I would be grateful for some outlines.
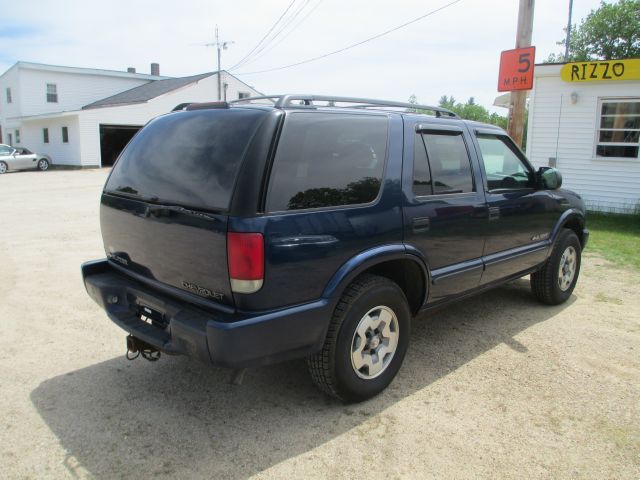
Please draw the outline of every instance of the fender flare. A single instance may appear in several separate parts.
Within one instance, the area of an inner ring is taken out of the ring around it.
[[[422,273],[425,284],[425,291],[422,306],[426,302],[431,278],[430,274],[421,252],[413,247],[402,244],[388,244],[377,246],[359,253],[347,260],[334,274],[326,285],[321,298],[332,299],[334,304],[350,283],[359,275],[370,268],[387,261],[394,260],[409,260],[415,262]]]
[[[550,237],[550,243],[554,244],[561,230],[570,220],[577,219],[584,228],[585,222],[585,214],[580,210],[575,208],[571,208],[563,212],[553,228]]]

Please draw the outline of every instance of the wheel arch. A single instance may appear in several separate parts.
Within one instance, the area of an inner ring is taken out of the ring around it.
[[[563,228],[567,228],[575,232],[582,246],[584,248],[586,240],[584,228],[585,226],[585,217],[584,212],[576,209],[570,209],[564,212],[556,224],[552,232],[551,239],[552,243],[555,242],[559,234]]]
[[[414,315],[418,312],[426,300],[430,276],[425,263],[418,252],[401,244],[392,244],[377,247],[361,252],[350,259],[341,266],[328,283],[323,293],[323,298],[333,298],[336,302],[350,283],[361,274],[369,273],[387,278],[396,283],[403,291],[408,300],[410,309]]]

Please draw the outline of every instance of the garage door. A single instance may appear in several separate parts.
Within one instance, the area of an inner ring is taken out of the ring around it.
[[[101,167],[112,166],[120,153],[135,134],[142,127],[134,125],[106,125],[100,124],[100,131]]]

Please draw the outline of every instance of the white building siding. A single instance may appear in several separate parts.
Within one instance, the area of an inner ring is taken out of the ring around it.
[[[20,86],[19,77],[17,69],[10,69],[0,80],[0,117],[6,117],[19,116],[19,104]],[[7,103],[6,91],[7,87],[11,89],[12,103]]]
[[[44,71],[20,68],[20,81],[21,87],[20,96],[21,110],[20,115],[25,116],[75,110],[79,109],[83,106],[101,99],[149,82],[145,79],[112,77],[95,75],[88,79],[85,75],[81,75],[51,71]],[[57,88],[58,103],[48,103],[46,96],[46,85],[49,83],[55,84]]]
[[[49,155],[55,165],[81,165],[80,135],[78,115],[67,115],[48,119],[37,120],[33,120],[23,123],[21,128],[22,140],[22,144],[33,151]],[[67,127],[68,131],[68,143],[63,143],[62,131],[62,127]],[[44,143],[43,129],[48,127],[49,135],[49,143]]]
[[[571,83],[563,82],[560,77],[560,66],[537,66],[534,88],[530,101],[528,129],[527,153],[531,161],[537,166],[548,166],[551,158],[556,158],[556,165],[563,175],[563,185],[581,194],[590,209],[631,212],[640,204],[640,159],[597,158],[595,154],[596,137],[599,118],[599,103],[602,98],[631,97],[640,98],[640,81]],[[570,97],[574,91],[577,95],[577,102],[573,104]]]

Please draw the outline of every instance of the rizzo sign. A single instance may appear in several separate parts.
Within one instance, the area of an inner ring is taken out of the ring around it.
[[[533,88],[534,59],[535,59],[535,47],[526,47],[517,49],[504,51],[501,53],[498,85],[498,91],[529,90]]]
[[[565,64],[562,68],[560,74],[563,81],[570,82],[589,82],[600,81],[623,80],[640,80],[640,59],[630,59],[626,60],[612,60],[604,61],[576,62]]]

